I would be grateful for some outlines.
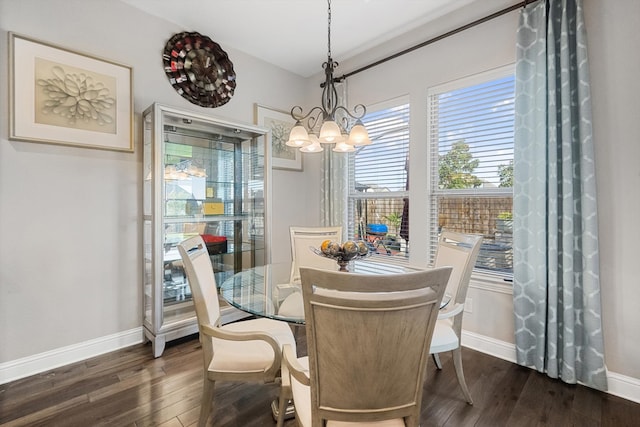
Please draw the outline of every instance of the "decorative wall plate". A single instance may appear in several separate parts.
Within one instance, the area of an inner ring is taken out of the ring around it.
[[[221,106],[227,103],[233,95],[236,84],[236,77],[232,63],[227,54],[219,45],[208,37],[195,32],[182,32],[172,36],[166,44],[163,55],[164,68],[170,83],[179,94],[192,103],[200,106],[213,108]]]

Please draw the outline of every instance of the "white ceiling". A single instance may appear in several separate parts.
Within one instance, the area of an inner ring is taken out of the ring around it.
[[[321,72],[327,53],[327,0],[189,0],[181,2],[177,0],[120,0],[150,14],[174,23],[188,31],[198,32],[219,43],[223,49],[231,47],[305,77]],[[445,14],[455,11],[477,0],[333,0],[331,7],[331,49],[333,59],[339,62],[418,27]]]

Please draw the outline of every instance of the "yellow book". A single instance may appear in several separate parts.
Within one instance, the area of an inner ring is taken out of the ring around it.
[[[203,208],[204,214],[207,215],[219,215],[224,214],[224,204],[221,202],[205,202]]]

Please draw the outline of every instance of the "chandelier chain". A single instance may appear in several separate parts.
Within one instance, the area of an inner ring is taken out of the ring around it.
[[[328,38],[328,58],[331,58],[331,0],[328,0],[328,32],[327,30]]]

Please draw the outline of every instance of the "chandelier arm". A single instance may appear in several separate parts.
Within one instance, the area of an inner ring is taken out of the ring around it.
[[[316,110],[320,112],[324,112],[322,108],[318,106],[313,107],[307,114],[303,114],[303,110],[302,107],[298,106],[294,106],[291,110],[290,114],[293,119],[301,122],[305,120],[311,116]]]
[[[312,132],[318,123],[323,119],[325,115],[325,111],[322,107],[318,106],[313,107],[307,114],[303,114],[303,109],[299,106],[294,106],[291,110],[290,114],[293,119],[306,127],[309,132]]]
[[[307,127],[309,130],[309,132],[313,132],[319,122],[321,123],[321,119],[324,119],[324,111],[319,107],[315,107],[312,111],[317,109],[317,114],[314,116],[309,117],[307,120]],[[310,110],[309,116],[311,114]]]
[[[362,104],[356,104],[358,105],[354,106],[353,112],[350,112],[346,107],[342,106],[338,106],[335,108],[335,112],[340,111],[344,112],[344,113],[350,117],[355,120],[359,120],[363,118],[366,114],[366,107]]]

